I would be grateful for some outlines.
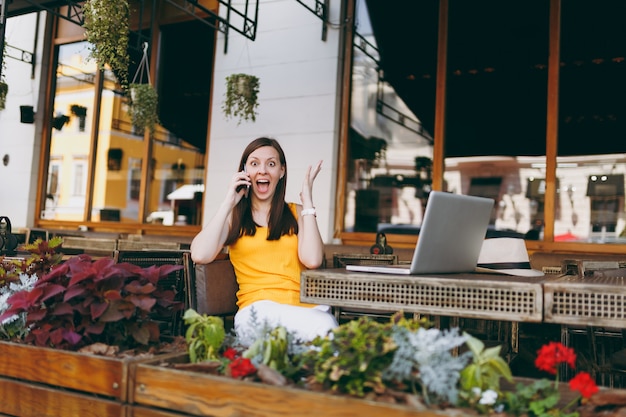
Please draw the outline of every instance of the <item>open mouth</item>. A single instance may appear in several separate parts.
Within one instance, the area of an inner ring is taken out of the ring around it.
[[[269,180],[262,179],[264,180],[259,180],[256,182],[257,188],[258,191],[262,193],[269,191],[269,187],[270,183]]]

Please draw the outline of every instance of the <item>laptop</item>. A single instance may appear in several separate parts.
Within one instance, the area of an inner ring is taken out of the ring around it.
[[[416,247],[413,256],[411,264],[389,265],[346,265],[346,270],[365,272],[408,275],[414,275],[434,273],[455,273],[474,272],[476,267],[482,244],[485,238],[495,200],[488,198],[455,194],[433,190],[429,195]]]

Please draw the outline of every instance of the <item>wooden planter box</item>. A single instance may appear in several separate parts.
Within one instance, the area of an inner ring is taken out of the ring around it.
[[[135,362],[131,359],[122,359],[84,354],[74,352],[6,342],[0,342],[0,376],[12,378],[85,392],[109,397],[122,401],[126,401],[128,393],[128,375],[130,366]]]
[[[138,363],[145,361],[152,361],[156,358],[113,358],[0,341],[0,415],[11,415],[27,417],[56,416],[62,417],[71,416],[125,416],[133,370]],[[163,355],[164,358],[181,355],[181,353]]]
[[[0,377],[0,415],[6,415],[26,417],[59,417],[64,416],[71,417],[75,416],[86,417],[126,417],[128,406],[118,401],[100,398],[94,395],[87,395],[65,390],[56,389],[46,385],[23,382],[17,380]]]
[[[377,417],[389,415],[396,417],[437,417],[448,416],[452,414],[431,410],[419,410],[405,406],[388,404],[348,397],[332,395],[295,388],[276,387],[260,383],[246,382],[229,378],[169,368],[154,362],[138,364],[135,369],[133,391],[130,396],[130,401],[134,404],[129,412],[131,417],[205,416],[220,417],[249,416],[262,417],[290,416],[309,417],[330,416],[337,417],[346,416]],[[169,412],[175,414],[150,414],[149,407]],[[458,410],[454,410],[454,416],[464,416]]]

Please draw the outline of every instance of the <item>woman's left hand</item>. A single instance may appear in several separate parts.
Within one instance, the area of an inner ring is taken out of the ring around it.
[[[323,160],[320,160],[315,167],[311,166],[308,167],[303,184],[302,190],[300,196],[301,201],[304,208],[313,208],[313,203],[312,194],[313,184],[318,174],[321,170]]]

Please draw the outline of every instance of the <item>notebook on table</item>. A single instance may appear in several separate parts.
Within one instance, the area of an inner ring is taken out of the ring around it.
[[[494,203],[494,199],[472,196],[455,194],[437,191],[433,191],[429,195],[416,247],[413,254],[411,264],[389,265],[347,265],[345,269],[353,271],[408,275],[414,275],[434,273],[453,273],[474,272],[482,245],[489,223],[491,213]]]

